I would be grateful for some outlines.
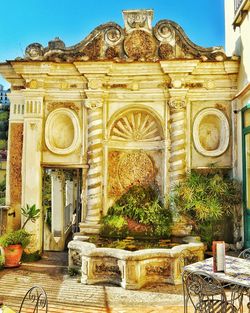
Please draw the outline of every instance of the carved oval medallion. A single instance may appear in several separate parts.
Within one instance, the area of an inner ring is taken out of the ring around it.
[[[145,185],[149,184],[154,180],[155,176],[154,166],[152,161],[146,153],[141,151],[139,153],[138,151],[126,154],[121,160],[118,165],[118,178],[121,185],[124,189],[128,189],[130,187],[134,185]]]
[[[144,31],[140,30],[135,30],[130,33],[127,37],[124,42],[124,50],[128,57],[135,59],[146,58],[154,56],[156,49],[156,45],[152,35]]]
[[[47,119],[45,127],[45,141],[48,149],[54,153],[59,154],[67,154],[72,152],[79,146],[80,142],[80,129],[78,119],[75,113],[69,109],[62,108],[54,110],[50,113]]]
[[[228,147],[230,134],[228,121],[224,113],[217,109],[213,108],[209,108],[203,110],[199,112],[195,119],[193,127],[193,138],[195,147],[200,154],[207,156],[216,157],[224,153]]]

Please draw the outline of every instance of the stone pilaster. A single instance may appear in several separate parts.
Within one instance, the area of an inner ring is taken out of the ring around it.
[[[80,229],[87,232],[97,232],[99,227],[98,226],[102,209],[102,191],[103,169],[103,143],[102,145],[103,137],[103,99],[85,99],[85,105],[88,111],[87,117],[88,125],[88,142],[87,146],[88,152],[88,163],[89,169],[87,175],[87,210],[86,214],[85,223],[80,224]]]
[[[172,97],[169,101],[170,117],[170,143],[171,141],[170,148],[169,169],[170,179],[170,183],[171,187],[184,179],[186,172],[186,104],[185,99],[181,98]]]
[[[22,174],[23,181],[22,184],[22,206],[31,205],[35,204],[37,208],[41,210],[40,219],[35,223],[29,222],[25,227],[33,234],[31,246],[29,246],[31,251],[41,250],[42,246],[42,222],[43,218],[42,209],[42,180],[41,159],[42,157],[41,148],[43,125],[43,97],[39,96],[29,95],[28,92],[25,96],[24,119],[24,128],[23,151]]]

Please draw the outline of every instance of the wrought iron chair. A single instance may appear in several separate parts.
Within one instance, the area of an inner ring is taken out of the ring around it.
[[[47,295],[45,291],[42,287],[38,286],[34,286],[28,290],[23,299],[19,310],[18,313],[26,312],[28,310],[29,313],[36,313],[43,312],[47,313],[48,311],[48,304]]]
[[[194,313],[234,313],[238,312],[238,308],[234,305],[234,301],[227,299],[226,294],[224,288],[219,281],[210,275],[204,272],[200,271],[194,272],[184,272],[182,277],[183,281],[184,301],[184,312],[187,313],[188,303],[189,299],[192,304],[194,308]],[[239,307],[243,306],[242,305],[242,297],[237,299],[239,303]]]
[[[241,258],[245,259],[250,260],[250,248],[248,248],[244,250],[237,256],[240,258]]]

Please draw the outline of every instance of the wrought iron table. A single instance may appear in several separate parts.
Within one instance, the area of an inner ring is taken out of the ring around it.
[[[223,287],[225,289],[231,292],[230,302],[234,304],[234,301],[238,301],[237,311],[229,311],[232,312],[243,312],[242,300],[244,296],[248,296],[249,300],[247,305],[249,313],[250,313],[250,260],[243,259],[235,257],[226,256],[226,272],[213,272],[213,258],[210,258],[203,261],[188,265],[184,267],[183,278],[190,273],[199,272],[205,273],[207,274],[219,282]],[[185,292],[185,287],[184,289],[184,312],[187,312],[189,298]],[[207,312],[215,312],[212,310],[210,311],[204,311]]]

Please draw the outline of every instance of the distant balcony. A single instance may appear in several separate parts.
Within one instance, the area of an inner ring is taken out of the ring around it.
[[[234,11],[235,15],[233,23],[234,28],[241,25],[250,8],[250,0],[234,0]]]

